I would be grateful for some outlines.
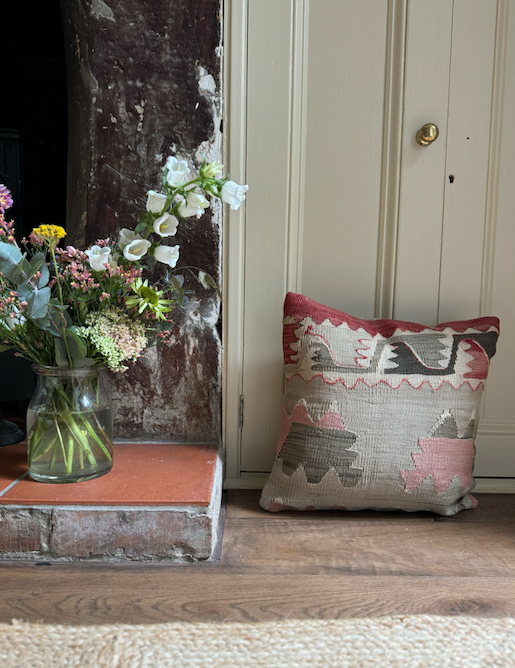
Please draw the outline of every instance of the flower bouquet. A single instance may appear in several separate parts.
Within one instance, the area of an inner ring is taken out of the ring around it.
[[[28,239],[16,242],[13,223],[5,220],[5,211],[13,204],[9,189],[0,185],[0,351],[14,347],[17,355],[32,361],[38,382],[27,416],[29,474],[33,479],[46,482],[70,482],[90,479],[105,474],[111,469],[113,432],[111,408],[102,383],[103,370],[124,372],[149,346],[173,342],[171,313],[175,310],[187,308],[191,293],[184,285],[184,271],[192,274],[203,287],[218,289],[215,280],[201,269],[190,267],[177,268],[180,247],[168,243],[176,234],[181,218],[200,217],[213,198],[227,202],[233,209],[238,209],[248,188],[220,176],[223,168],[219,162],[203,163],[196,176],[191,177],[187,162],[169,156],[163,172],[163,192],[148,191],[146,206],[135,229],[123,228],[115,238],[100,239],[87,250],[58,246],[67,232],[60,226],[43,224],[33,230]],[[167,266],[163,275],[154,285],[142,274],[158,262]]]

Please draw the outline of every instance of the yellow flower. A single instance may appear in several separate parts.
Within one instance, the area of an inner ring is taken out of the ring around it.
[[[60,239],[64,237],[66,234],[65,230],[61,227],[56,225],[50,224],[43,224],[38,227],[33,229],[32,234],[51,247],[55,247]]]

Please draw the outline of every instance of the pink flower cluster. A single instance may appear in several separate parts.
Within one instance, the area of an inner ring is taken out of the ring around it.
[[[94,279],[91,274],[87,255],[82,251],[76,249],[72,246],[67,246],[65,250],[57,248],[55,250],[60,269],[59,280],[63,282],[69,281],[70,287],[83,293],[89,293],[100,286]],[[55,277],[48,285],[52,288],[56,281]],[[71,298],[69,302],[74,302]]]
[[[175,343],[176,339],[171,330],[160,330],[156,335],[156,339],[160,344],[171,345]],[[173,320],[168,320],[169,323],[173,324]]]
[[[119,265],[114,268],[109,265],[105,265],[107,275],[111,278],[118,278],[125,282],[126,286],[130,287],[137,277],[142,276],[143,268],[136,269],[134,265],[130,265],[128,269],[124,269],[123,267]]]
[[[3,212],[0,215],[0,241],[13,244],[15,243],[14,230],[14,226],[12,221],[8,222],[5,220]]]
[[[44,244],[43,240],[38,236],[33,233],[31,233],[28,238],[28,242],[25,238],[21,241],[26,246],[29,242],[33,247],[37,247],[42,248]]]
[[[109,237],[105,239],[100,239],[95,242],[95,246],[96,245],[101,248],[108,246],[111,246],[111,240]]]
[[[0,316],[7,317],[13,320],[15,318],[20,316],[23,312],[27,305],[27,301],[20,301],[17,291],[11,290],[3,292],[2,288],[5,288],[5,284],[0,275]]]

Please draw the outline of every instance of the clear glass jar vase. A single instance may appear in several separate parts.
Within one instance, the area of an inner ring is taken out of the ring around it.
[[[33,480],[50,483],[64,483],[86,481],[106,474],[111,470],[113,462],[113,425],[111,405],[103,383],[105,369],[101,367],[86,369],[52,367],[32,365],[38,382],[27,412],[27,436],[29,475]]]

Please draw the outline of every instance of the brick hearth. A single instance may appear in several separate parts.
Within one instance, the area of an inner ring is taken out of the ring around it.
[[[220,536],[222,481],[222,465],[217,445],[201,444],[142,443],[115,444],[114,467],[108,475],[90,481],[68,484],[47,484],[32,481],[28,476],[25,443],[0,448],[0,559],[26,559],[42,561],[166,561],[187,562],[211,559]]]

